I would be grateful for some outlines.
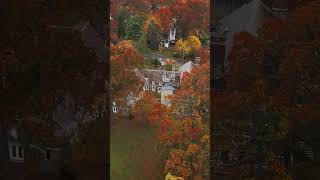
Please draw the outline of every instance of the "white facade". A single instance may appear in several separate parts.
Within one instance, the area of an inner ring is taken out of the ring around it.
[[[115,102],[113,102],[112,109],[113,113],[118,113],[118,107],[117,107]]]
[[[169,86],[164,86],[166,87],[162,87],[161,90],[161,104],[162,104],[169,107],[171,106],[171,102],[169,98],[169,96],[173,95],[174,94],[174,90],[175,90],[173,87]]]
[[[169,37],[169,42],[175,41],[176,39],[176,30],[178,29],[174,28],[170,30]]]

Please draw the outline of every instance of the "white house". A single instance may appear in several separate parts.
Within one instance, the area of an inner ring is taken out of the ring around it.
[[[171,86],[167,85],[169,86],[165,86],[161,88],[161,104],[165,105],[169,107],[171,106],[171,102],[169,98],[169,96],[174,94],[175,88]]]
[[[174,44],[176,42],[177,36],[176,38],[177,32],[177,24],[176,26],[177,19],[175,18],[171,19],[173,20],[173,25],[171,29],[170,30],[168,38],[168,42]],[[168,45],[169,47],[169,44]]]

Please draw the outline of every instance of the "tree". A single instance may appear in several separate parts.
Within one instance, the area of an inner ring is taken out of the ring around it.
[[[202,137],[200,144],[194,144],[192,143],[188,145],[186,149],[174,149],[170,152],[170,156],[168,160],[166,161],[165,168],[167,172],[172,172],[172,173],[185,178],[195,177],[204,177],[204,172],[205,170],[208,177],[209,173],[208,169],[209,167],[209,163],[207,160],[209,157],[209,136],[206,135]]]
[[[165,117],[166,111],[167,108],[162,104],[158,102],[156,102],[152,104],[152,107],[150,113],[148,115],[148,121],[150,125],[158,125],[160,123],[161,119],[163,119]]]
[[[127,20],[125,23],[126,25],[124,29],[125,29],[125,34],[127,39],[134,40],[136,41],[140,39],[140,38],[143,33],[143,28],[144,18],[142,16],[136,15],[131,15]]]
[[[187,53],[191,50],[186,41],[185,41],[181,39],[180,39],[176,42],[176,46],[177,50],[178,50],[181,52],[183,59]]]
[[[161,27],[161,23],[158,18],[159,17],[157,17],[153,15],[149,15],[144,23],[144,32],[147,33],[148,31],[148,27],[149,29],[150,24],[152,24],[158,27],[158,28]]]
[[[308,133],[301,133],[309,123],[315,122],[319,115],[313,110],[318,109],[319,103],[319,99],[317,98],[319,77],[316,72],[319,71],[318,53],[318,29],[319,25],[315,21],[319,20],[319,14],[313,14],[308,12],[315,12],[315,9],[320,9],[318,5],[312,3],[301,8],[297,9],[290,14],[288,20],[272,19],[267,20],[258,32],[258,38],[248,33],[242,32],[235,36],[232,50],[229,57],[229,63],[226,73],[226,79],[227,87],[223,93],[214,92],[214,109],[214,118],[217,131],[224,132],[224,136],[228,138],[226,142],[232,142],[234,148],[240,147],[238,142],[249,142],[245,145],[256,149],[256,153],[251,157],[256,160],[256,164],[266,162],[270,162],[269,170],[271,170],[267,176],[284,179],[290,179],[289,174],[294,174],[284,167],[281,166],[278,161],[274,159],[273,155],[278,156],[285,152],[293,152],[288,146],[294,147],[295,137],[306,138]],[[239,137],[244,134],[249,138],[241,140]],[[282,148],[275,150],[274,145]],[[214,144],[216,147],[220,144]],[[304,24],[308,21],[308,25]]]
[[[183,57],[184,57],[188,54],[197,50],[200,49],[201,45],[199,38],[193,35],[192,35],[187,38],[189,39],[184,40],[180,39],[176,42],[176,46],[177,50],[181,51]]]
[[[3,26],[3,30],[0,36],[0,73],[1,81],[0,94],[1,98],[0,105],[0,122],[2,132],[7,132],[7,128],[11,125],[16,125],[26,144],[58,146],[64,148],[70,145],[70,139],[66,138],[57,137],[56,132],[58,126],[52,115],[66,95],[71,95],[76,106],[84,105],[91,106],[97,96],[104,93],[101,87],[101,83],[105,82],[105,64],[97,56],[94,50],[85,46],[78,31],[66,30],[59,30],[49,27],[56,24],[49,24],[47,10],[49,4],[32,1],[23,4],[21,1],[11,1],[9,2],[3,2],[2,9],[10,12],[6,13],[1,13],[0,19],[5,19]],[[41,165],[39,161],[30,155],[30,159],[26,159],[25,170],[20,174],[27,179],[43,179],[39,170]],[[90,11],[96,5],[92,4],[82,14],[89,19],[98,19],[99,10],[95,12]],[[14,174],[4,174],[4,179],[13,179]],[[62,20],[50,14],[57,23],[65,23]],[[101,140],[99,150],[105,145]],[[82,6],[84,2],[78,1],[77,5]],[[105,169],[100,169],[100,173],[105,172]],[[91,169],[87,169],[86,171],[89,175]],[[85,163],[92,163],[90,160]],[[20,119],[18,122],[16,115]],[[105,158],[101,160],[105,163]],[[96,131],[97,134],[102,131]],[[77,11],[68,9],[73,12]]]
[[[117,25],[118,32],[118,36],[121,38],[125,38],[126,36],[126,28],[127,24],[126,23],[127,21],[130,17],[130,15],[127,9],[123,8],[119,11],[119,13],[117,17],[118,27]]]
[[[204,178],[208,176],[209,163],[208,159],[209,153],[209,113],[209,88],[210,68],[208,59],[203,61],[207,62],[192,70],[191,74],[185,76],[182,81],[182,85],[178,91],[171,97],[172,105],[161,119],[160,123],[159,138],[164,152],[168,152],[165,167],[166,171],[185,178],[203,177]]]
[[[160,33],[160,29],[158,25],[153,21],[151,21],[148,26],[147,34],[146,35],[147,39],[145,40],[147,40],[147,44],[149,48],[154,50],[158,50],[161,38]]]
[[[161,26],[161,31],[164,32],[165,35],[168,35],[169,32],[172,24],[173,14],[170,8],[166,7],[165,7],[158,9],[156,13],[155,14],[155,15],[159,21],[161,25],[160,28]]]
[[[148,123],[148,118],[149,118],[151,113],[153,113],[155,112],[152,112],[154,103],[156,102],[156,98],[155,95],[151,92],[146,92],[142,99],[139,100],[135,105],[133,111],[134,115],[134,119],[137,121],[144,123]]]
[[[115,45],[111,45],[111,55],[110,59],[111,73],[110,71],[111,79],[111,101],[116,102],[119,106],[126,107],[127,103],[126,97],[132,92],[136,96],[142,89],[143,84],[139,76],[137,75],[136,70],[142,67],[143,59],[142,55],[134,48],[132,41],[128,40],[124,40]]]
[[[198,33],[198,31],[202,31],[207,32],[209,31],[210,19],[209,13],[210,11],[209,1],[207,0],[177,0],[179,1],[175,1],[174,5],[172,7],[171,11],[176,13],[175,17],[178,17],[178,22],[179,26],[185,34],[190,34],[188,33],[194,32]]]

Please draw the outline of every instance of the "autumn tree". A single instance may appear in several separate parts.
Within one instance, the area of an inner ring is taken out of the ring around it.
[[[84,105],[89,106],[93,104],[93,99],[104,93],[103,85],[105,81],[105,64],[98,56],[95,50],[87,47],[82,38],[80,32],[67,29],[61,30],[50,28],[54,18],[56,23],[62,23],[60,19],[47,14],[48,4],[34,1],[26,3],[22,3],[22,1],[9,1],[3,3],[3,8],[11,12],[9,13],[1,13],[1,19],[5,19],[3,26],[3,30],[0,36],[1,41],[0,50],[1,85],[0,92],[1,99],[0,106],[1,132],[7,132],[7,128],[12,125],[17,127],[25,142],[37,145],[58,145],[64,147],[70,145],[70,141],[56,136],[57,125],[52,115],[67,94],[71,96],[77,106]],[[37,179],[34,173],[39,173],[38,169],[41,165],[37,160],[26,156],[25,171],[20,173],[27,178]],[[95,4],[90,5],[86,4],[88,9],[82,14],[89,19],[92,18],[97,19],[98,11],[94,12],[91,11]],[[77,5],[82,6],[84,2],[79,1]],[[99,149],[104,145],[101,140]],[[12,179],[12,177],[4,177],[6,179]],[[73,12],[78,10],[69,10]],[[106,23],[100,23],[101,26]],[[105,162],[105,158],[101,161]],[[7,174],[11,176],[15,174]],[[88,175],[90,171],[88,168]]]
[[[148,115],[148,121],[150,125],[156,125],[160,124],[160,121],[165,117],[167,110],[166,106],[165,106],[162,104],[158,102],[156,102],[152,104],[152,107],[150,113]]]
[[[178,17],[178,21],[179,26],[184,34],[187,35],[192,32],[199,33],[199,31],[208,32],[209,30],[210,18],[209,14],[210,10],[210,6],[209,5],[210,1],[206,0],[177,0],[172,7],[172,12],[175,12],[175,16]]]
[[[208,133],[209,133],[209,82],[210,75],[209,60],[203,60],[207,62],[192,70],[191,74],[186,75],[182,81],[182,85],[178,91],[171,97],[172,105],[160,122],[159,139],[165,152],[167,152],[166,171],[178,176],[181,176],[185,178],[207,177],[208,173],[209,163],[206,158],[208,157],[209,139]]]
[[[201,43],[198,37],[191,35],[186,40],[180,39],[176,42],[176,49],[181,52],[182,56],[184,57],[190,53],[195,51],[199,49],[201,47]]]
[[[147,91],[144,95],[135,105],[133,109],[134,118],[136,121],[144,123],[148,123],[148,118],[151,117],[155,116],[154,112],[153,107],[157,100],[155,96],[156,95],[151,92],[149,92]]]
[[[158,9],[155,14],[155,15],[159,21],[161,25],[160,28],[161,26],[161,31],[166,35],[168,35],[169,32],[172,24],[173,14],[172,10],[171,9],[167,7],[163,7],[163,8]]]
[[[111,77],[111,100],[116,102],[120,106],[127,107],[127,101],[126,97],[132,92],[136,96],[142,89],[142,82],[139,76],[137,74],[135,70],[142,67],[143,59],[142,55],[137,51],[133,45],[132,41],[124,40],[115,45],[111,45],[111,55],[110,59],[111,71],[110,73]]]
[[[284,152],[293,152],[288,146],[295,147],[292,143],[298,139],[302,139],[306,138],[308,133],[300,133],[307,127],[309,123],[315,122],[319,114],[313,110],[318,109],[319,101],[317,97],[319,77],[316,73],[319,69],[317,58],[319,57],[317,48],[319,47],[318,24],[319,16],[317,13],[313,14],[320,6],[312,3],[308,5],[298,8],[288,16],[288,20],[273,19],[268,19],[262,26],[258,32],[258,38],[246,32],[242,32],[235,36],[232,50],[229,57],[230,64],[227,68],[226,74],[227,89],[222,93],[214,92],[213,108],[216,131],[225,132],[230,133],[224,133],[226,142],[232,142],[233,148],[237,149],[242,142],[250,142],[245,145],[255,149],[256,153],[251,158],[255,159],[257,164],[262,162],[271,161],[270,169],[273,169],[270,176],[279,176],[284,179],[290,179],[288,170],[281,166],[277,160],[270,160],[269,154],[283,155]],[[279,147],[284,147],[279,151],[274,148],[275,143]],[[284,155],[286,160],[290,158],[286,155]],[[243,135],[247,138],[239,138]],[[312,144],[314,148],[318,145]]]

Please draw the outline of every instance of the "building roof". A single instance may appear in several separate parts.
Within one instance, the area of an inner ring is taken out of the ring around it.
[[[226,52],[225,57],[226,59],[232,47],[234,34],[245,31],[250,33],[254,35],[257,35],[257,30],[261,25],[263,22],[263,20],[267,18],[272,16],[271,12],[268,12],[261,4],[260,0],[252,0],[252,1],[246,4],[235,10],[230,14],[219,21],[220,25],[222,29],[228,29],[228,33],[226,35]]]
[[[272,3],[272,9],[275,10],[288,10],[289,4],[288,0],[274,0]]]
[[[193,65],[192,61],[190,61],[186,63],[179,67],[179,71],[184,72],[189,72],[190,73],[192,71]]]
[[[288,10],[289,4],[289,0],[261,0],[261,2],[269,8],[275,10]],[[290,0],[292,1],[294,0]]]
[[[162,82],[162,75],[166,75],[167,78],[169,78],[169,82],[170,84],[174,84],[178,82],[176,82],[176,77],[179,76],[180,76],[180,72],[174,71],[154,70],[156,69],[143,69],[141,72],[144,78],[148,78],[149,79],[149,83],[152,83],[153,80],[156,83]]]
[[[161,89],[161,91],[165,91],[172,90],[172,91],[177,90],[172,86],[163,86]]]
[[[74,25],[50,25],[49,27],[55,30],[64,30],[71,31],[69,30],[75,31],[81,33],[81,38],[85,46],[94,50],[96,55],[100,60],[105,61],[107,60],[107,52],[106,50],[107,48],[105,44],[104,40],[94,27],[93,27],[89,21],[84,21],[82,20],[80,21]]]
[[[215,14],[220,18],[228,15],[244,4],[249,2],[251,0],[227,0],[229,1],[223,0],[215,0],[215,6],[214,11],[215,9]]]
[[[106,59],[104,60],[108,59],[105,57],[107,56],[106,47],[104,43],[103,39],[100,38],[97,32],[90,23],[89,21],[81,21],[73,27],[73,30],[75,30],[81,33],[81,37],[83,42],[86,47],[94,49],[95,52],[98,57],[103,60]]]

